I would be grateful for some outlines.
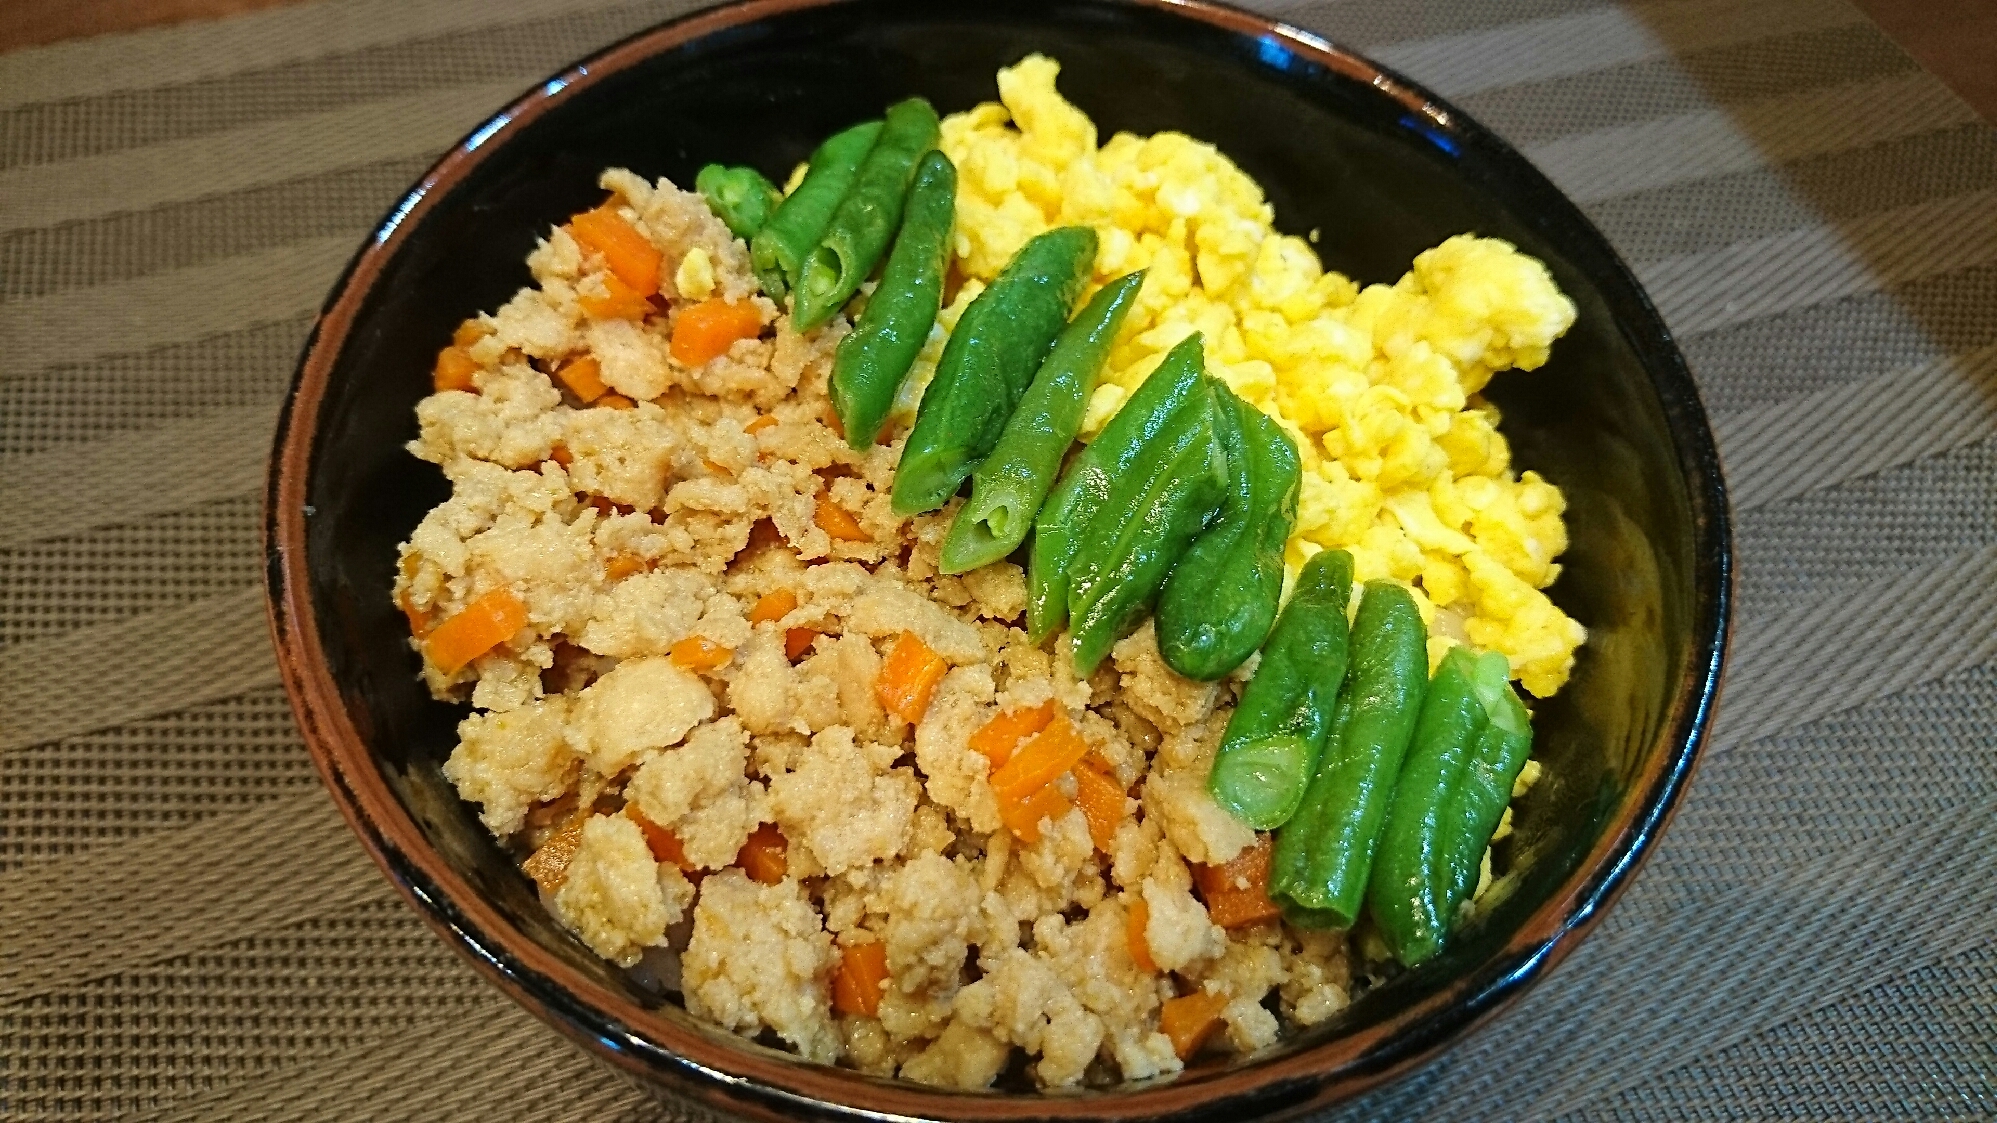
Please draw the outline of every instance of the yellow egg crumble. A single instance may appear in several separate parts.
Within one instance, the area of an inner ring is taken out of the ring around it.
[[[1057,225],[1089,224],[1100,235],[1095,284],[1143,267],[1150,272],[1089,407],[1083,436],[1094,435],[1179,340],[1202,331],[1209,370],[1292,432],[1304,469],[1298,521],[1287,547],[1291,573],[1320,548],[1348,549],[1360,580],[1386,576],[1409,584],[1431,628],[1431,662],[1460,640],[1505,653],[1525,690],[1544,698],[1564,685],[1586,631],[1545,597],[1567,544],[1562,493],[1531,471],[1514,474],[1495,408],[1476,396],[1498,370],[1538,368],[1577,314],[1542,264],[1504,241],[1461,234],[1419,255],[1399,282],[1364,286],[1324,268],[1307,240],[1273,230],[1273,212],[1258,185],[1213,146],[1173,131],[1142,137],[1120,132],[1098,148],[1095,123],[1056,91],[1058,62],[1035,54],[998,73],[1000,100],[943,119],[941,146],[960,172],[955,254],[966,283],[943,318],[944,328],[1027,240]],[[933,369],[940,337],[919,366]]]

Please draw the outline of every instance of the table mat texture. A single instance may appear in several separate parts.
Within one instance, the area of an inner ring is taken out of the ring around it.
[[[1522,1001],[1431,1066],[1328,1117],[1342,1120],[1997,1119],[1997,365],[1997,133],[1841,0],[1322,0],[1258,6],[1408,72],[1511,140],[1584,207],[1636,269],[1682,343],[1714,419],[1738,516],[1739,612],[1726,701],[1697,779],[1656,855],[1592,937]],[[257,584],[258,493],[276,410],[313,313],[345,260],[404,186],[460,135],[524,88],[577,56],[691,7],[673,0],[350,0],[0,55],[0,1118],[655,1120],[673,1118],[487,986],[401,903],[342,825],[300,745],[270,657]]]

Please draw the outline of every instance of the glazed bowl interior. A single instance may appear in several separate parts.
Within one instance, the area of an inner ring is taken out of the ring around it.
[[[1627,877],[1687,777],[1714,693],[1725,628],[1728,557],[1724,499],[1697,396],[1656,314],[1598,234],[1517,154],[1416,89],[1313,42],[1264,31],[1235,12],[1137,3],[804,5],[774,2],[645,34],[548,83],[454,150],[386,221],[337,290],[308,350],[280,438],[268,514],[274,627],[302,724],[335,794],[376,856],[433,921],[529,1007],[664,1087],[739,1107],[784,1113],[858,1105],[917,1114],[1167,1114],[1190,1109],[1278,1110],[1349,1093],[1447,1044],[1564,951]],[[404,452],[433,357],[462,318],[497,307],[530,279],[522,259],[548,227],[600,200],[596,172],[613,164],[687,185],[704,162],[750,163],[779,178],[824,136],[906,95],[924,94],[945,114],[994,98],[993,72],[1035,50],[1062,61],[1061,89],[1109,135],[1176,130],[1215,144],[1266,189],[1280,231],[1312,234],[1326,265],[1364,282],[1395,280],[1418,252],[1463,231],[1507,239],[1545,262],[1580,314],[1543,370],[1500,375],[1492,388],[1518,468],[1536,470],[1566,491],[1571,545],[1552,599],[1590,630],[1568,687],[1536,710],[1537,755],[1547,778],[1521,802],[1491,909],[1440,957],[1364,995],[1341,1016],[1249,1060],[1203,1062],[1174,1080],[1037,1101],[1018,1095],[955,1097],[800,1064],[704,1025],[593,955],[549,920],[534,891],[439,773],[463,711],[428,698],[390,593],[398,544],[448,489],[439,471]]]

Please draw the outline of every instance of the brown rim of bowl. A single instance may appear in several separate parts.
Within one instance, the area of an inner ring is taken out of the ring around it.
[[[674,46],[766,17],[851,0],[746,0],[684,17],[621,41],[533,88],[451,149],[403,199],[350,262],[316,320],[277,427],[263,509],[267,611],[282,680],[321,777],[363,846],[425,920],[494,983],[540,1018],[628,1072],[667,1084],[716,1108],[782,1118],[781,1112],[832,1111],[869,1119],[945,1117],[972,1120],[1078,1117],[1135,1121],[1231,1106],[1286,1114],[1357,1095],[1429,1059],[1493,1016],[1569,950],[1619,894],[1673,813],[1719,695],[1732,581],[1727,510],[1712,442],[1702,416],[1682,459],[1697,467],[1691,492],[1695,523],[1718,544],[1718,580],[1699,590],[1697,614],[1715,619],[1714,634],[1694,636],[1692,681],[1680,687],[1667,725],[1680,749],[1661,755],[1632,786],[1643,793],[1609,827],[1555,896],[1537,908],[1494,960],[1506,969],[1474,972],[1379,1024],[1292,1054],[1154,1083],[1067,1095],[1018,1096],[954,1093],[798,1061],[776,1051],[704,1036],[605,987],[519,932],[434,849],[375,767],[324,661],[306,568],[305,500],[318,414],[339,352],[369,289],[420,217],[484,158],[488,143],[573,96],[577,91]],[[1272,39],[1334,73],[1368,84],[1446,130],[1465,125],[1418,86],[1301,29],[1203,0],[1120,0],[1241,34]],[[1656,312],[1612,250],[1610,256],[1647,312]],[[1683,418],[1674,418],[1674,440],[1685,441]]]

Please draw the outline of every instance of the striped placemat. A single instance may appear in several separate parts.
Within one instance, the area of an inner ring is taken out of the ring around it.
[[[1997,1119],[1997,336],[1997,134],[1841,0],[1325,0],[1260,6],[1411,73],[1514,141],[1587,209],[1636,268],[1684,345],[1720,434],[1738,519],[1740,615],[1726,706],[1697,781],[1659,852],[1598,932],[1526,999],[1432,1066],[1336,1115],[1336,1119]],[[268,652],[257,587],[257,499],[270,428],[311,314],[367,227],[437,153],[506,99],[576,56],[688,8],[676,0],[331,0],[309,6],[0,55],[0,1115],[10,1119],[662,1119],[665,1114],[480,981],[400,903],[340,823],[299,744]]]

